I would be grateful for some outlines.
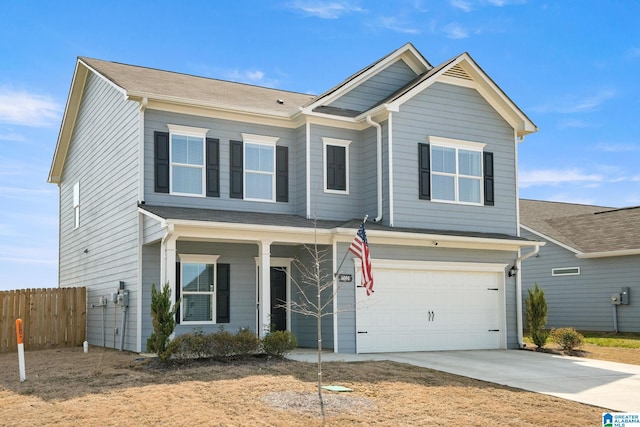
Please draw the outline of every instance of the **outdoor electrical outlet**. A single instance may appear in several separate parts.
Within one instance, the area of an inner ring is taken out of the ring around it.
[[[118,335],[118,329],[116,326],[114,329],[114,334],[117,335]]]

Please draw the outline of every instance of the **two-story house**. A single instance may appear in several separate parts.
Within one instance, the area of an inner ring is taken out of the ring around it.
[[[520,276],[509,273],[540,243],[518,237],[517,145],[537,127],[465,52],[434,68],[411,43],[404,45],[319,96],[315,96],[81,57],[78,59],[48,181],[60,186],[60,286],[87,286],[89,343],[143,352],[151,332],[150,287],[170,283],[174,298],[181,298],[176,333],[248,327],[262,335],[271,327],[293,331],[301,346],[317,346],[315,319],[291,311],[291,302],[299,300],[304,281],[292,261],[312,262],[305,245],[317,244],[327,255],[321,273],[331,280],[365,216],[375,284],[371,297],[360,286],[360,261],[348,256],[324,301],[330,302],[322,333],[324,346],[344,353],[425,350],[510,348],[522,340]]]

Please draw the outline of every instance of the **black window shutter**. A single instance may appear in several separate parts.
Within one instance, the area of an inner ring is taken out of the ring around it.
[[[217,279],[216,302],[216,323],[230,323],[230,264],[217,264]]]
[[[326,158],[327,168],[326,172],[327,176],[327,189],[346,191],[346,147],[327,145],[326,150],[327,160]]]
[[[280,146],[276,146],[276,202],[288,202],[288,147]]]
[[[180,300],[181,296],[181,288],[182,286],[181,281],[181,277],[180,273],[181,271],[181,267],[180,262],[176,262],[176,284],[175,288],[176,300],[177,303]],[[180,324],[181,315],[180,308],[181,304],[177,304],[176,315],[176,319],[175,319],[177,324]],[[163,291],[161,286],[159,291]]]
[[[494,190],[494,177],[493,152],[483,152],[484,174],[484,205],[489,206],[494,206],[495,199]]]
[[[169,132],[164,132],[154,131],[154,188],[156,193],[169,193],[169,148],[170,150],[169,136]]]
[[[418,146],[419,154],[418,152],[419,168],[419,199],[430,200],[430,149],[429,144],[420,143]]]
[[[243,199],[243,145],[242,141],[230,141],[230,197]]]
[[[219,197],[219,139],[210,138],[206,138],[206,196],[209,197]]]

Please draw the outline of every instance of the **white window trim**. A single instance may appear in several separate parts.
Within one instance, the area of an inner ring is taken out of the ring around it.
[[[176,285],[180,287],[180,297],[183,301],[183,294],[207,294],[206,292],[184,292],[182,286],[183,286],[182,281],[184,277],[183,270],[184,264],[212,264],[213,266],[214,291],[208,293],[212,295],[211,302],[212,321],[188,321],[184,320],[184,315],[185,311],[181,308],[180,313],[180,324],[185,325],[203,325],[216,324],[216,317],[217,285],[217,260],[221,256],[217,255],[178,254],[178,258],[180,262],[180,282]]]
[[[351,140],[345,140],[326,137],[322,137],[323,145],[323,165],[324,193],[348,195],[350,187],[349,172],[349,156]],[[327,145],[343,147],[345,148],[345,161],[346,167],[345,171],[346,177],[346,181],[345,190],[328,189],[327,178]]]
[[[194,197],[206,197],[206,170],[205,166],[206,160],[206,136],[209,130],[209,129],[171,124],[167,124],[170,133],[169,140],[169,176],[170,194],[172,195]],[[174,163],[177,166],[192,168],[201,170],[202,184],[201,186],[202,190],[202,194],[174,192],[173,189],[173,168],[174,164],[172,156],[173,135],[179,135],[200,138],[202,139],[203,164],[200,166],[190,164]]]
[[[565,276],[573,276],[580,275],[580,267],[564,267],[560,268],[553,268],[552,271],[552,277]],[[574,272],[565,273],[562,273],[563,270],[578,270]]]
[[[74,229],[78,229],[80,225],[80,185],[79,181],[74,184],[73,189],[73,217]]]
[[[280,137],[275,137],[245,133],[241,133],[243,140],[243,199],[249,201],[272,203],[276,203],[276,144]],[[246,152],[247,144],[262,145],[273,147],[273,172],[269,173],[260,171],[247,170],[246,165]],[[247,191],[247,181],[246,176],[247,172],[256,174],[271,175],[272,181],[272,190],[271,199],[263,199],[246,197]]]
[[[427,139],[429,143],[430,157],[430,172],[431,176],[436,175],[454,177],[454,190],[455,200],[436,199],[433,195],[433,179],[430,180],[431,190],[431,201],[438,203],[444,203],[475,206],[484,206],[484,186],[483,184],[484,174],[483,153],[486,143],[482,143],[434,136],[428,136]],[[443,172],[434,172],[433,167],[433,160],[432,151],[433,147],[438,147],[451,148],[456,150],[455,156],[456,170],[455,174]],[[480,176],[475,176],[463,175],[459,173],[459,150],[474,151],[480,153]],[[480,183],[480,199],[479,203],[459,201],[459,178],[464,178],[478,180]]]

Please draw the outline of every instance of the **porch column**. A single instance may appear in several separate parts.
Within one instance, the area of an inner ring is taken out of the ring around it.
[[[263,240],[258,243],[259,247],[259,286],[258,290],[259,304],[259,308],[258,333],[261,338],[265,336],[270,330],[270,313],[271,309],[270,292],[270,248],[272,241],[267,240]]]
[[[168,282],[171,290],[171,296],[172,304],[175,304],[176,298],[176,286],[180,286],[176,282],[176,262],[177,258],[176,243],[176,237],[172,235],[168,235],[166,239],[163,239],[161,246],[161,266],[160,291],[166,282]]]

